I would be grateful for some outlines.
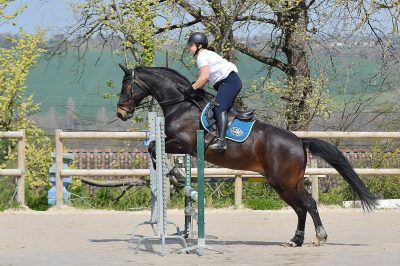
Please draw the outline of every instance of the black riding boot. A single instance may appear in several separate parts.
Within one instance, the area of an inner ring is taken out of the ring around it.
[[[209,146],[210,149],[218,151],[223,151],[227,149],[227,144],[225,139],[226,131],[228,123],[227,112],[225,111],[216,116],[216,120],[218,128],[219,137],[217,139],[213,144]]]

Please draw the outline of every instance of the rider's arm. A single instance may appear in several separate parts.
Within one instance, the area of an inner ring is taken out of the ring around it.
[[[193,89],[196,90],[199,88],[201,88],[205,85],[208,80],[209,76],[209,66],[207,65],[200,67],[200,73],[198,78],[195,83],[192,84]]]

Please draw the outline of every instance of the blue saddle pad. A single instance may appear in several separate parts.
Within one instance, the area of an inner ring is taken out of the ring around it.
[[[226,138],[236,142],[244,142],[248,137],[250,133],[255,122],[256,121],[242,121],[236,118],[235,118],[229,126],[226,133]],[[201,122],[203,127],[209,132],[211,132],[211,128],[212,126],[209,121],[207,114],[209,111],[211,103],[208,103],[204,109],[203,110],[201,116]]]

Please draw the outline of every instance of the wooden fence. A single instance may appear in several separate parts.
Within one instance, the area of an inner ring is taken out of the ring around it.
[[[17,139],[18,141],[17,147],[18,159],[18,168],[12,169],[0,169],[0,176],[14,176],[18,177],[17,180],[17,202],[24,206],[25,206],[25,130],[20,130],[17,131],[0,132],[0,139]]]
[[[128,139],[135,140],[143,140],[149,136],[144,132],[64,132],[61,130],[56,130],[55,138],[56,146],[56,191],[57,189],[56,198],[56,207],[59,208],[63,206],[63,191],[62,176],[137,176],[149,175],[149,169],[63,169],[63,139],[117,139],[124,140]]]
[[[73,175],[78,176],[145,176],[150,174],[149,169],[62,169],[63,139],[131,139],[142,140],[147,137],[145,132],[64,132],[61,130],[56,130],[56,167],[57,207],[62,206],[62,176],[69,176]],[[300,137],[317,138],[363,139],[400,139],[400,132],[327,132],[299,131],[293,133]],[[228,177],[235,178],[235,206],[238,207],[242,205],[242,186],[243,178],[254,177],[261,177],[259,174],[251,171],[245,171],[222,168],[205,168],[205,177]],[[320,168],[316,167],[316,160],[311,160],[311,167],[307,168],[305,174],[311,177],[312,189],[312,195],[318,202],[318,177],[329,175],[338,175],[337,171],[332,168]],[[400,169],[382,169],[362,168],[354,170],[360,175],[400,175]],[[193,177],[197,175],[197,169],[193,168],[192,173]]]

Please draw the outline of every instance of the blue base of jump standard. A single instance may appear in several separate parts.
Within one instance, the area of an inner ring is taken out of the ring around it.
[[[197,178],[198,186],[198,192],[194,191],[194,190],[191,186],[191,173],[190,156],[186,154],[185,159],[186,163],[185,164],[186,173],[185,184],[185,230],[185,237],[188,237],[189,233],[192,229],[192,223],[191,219],[197,220],[198,226],[198,234],[197,245],[181,249],[181,252],[187,252],[195,250],[199,256],[203,256],[205,249],[223,253],[206,244],[205,235],[204,207],[205,209],[204,186],[204,130],[197,130],[197,150],[198,174]],[[193,207],[192,209],[191,200],[196,200],[198,205],[198,212]]]
[[[153,167],[152,163],[150,163],[151,181],[152,202],[151,211],[151,220],[143,222],[134,226],[132,235],[132,239],[134,242],[137,228],[142,225],[147,224],[151,225],[156,236],[142,237],[137,240],[137,245],[135,251],[136,255],[139,251],[140,246],[144,241],[157,240],[161,240],[162,247],[161,256],[165,256],[165,247],[167,239],[172,239],[179,240],[184,248],[188,247],[186,241],[183,237],[179,235],[180,231],[176,224],[167,220],[167,206],[166,183],[166,175],[165,171],[166,167],[165,141],[164,122],[164,117],[156,117],[156,112],[149,113],[150,135],[150,140],[155,140],[156,148],[156,156],[157,160],[156,165],[156,171]],[[177,235],[167,235],[167,224],[173,224],[177,230]],[[157,231],[153,228],[156,223],[157,225]]]

